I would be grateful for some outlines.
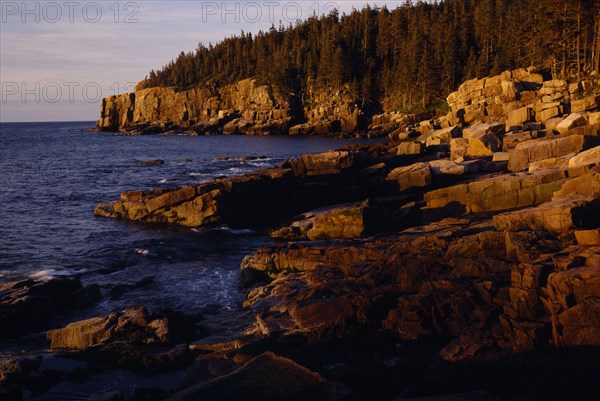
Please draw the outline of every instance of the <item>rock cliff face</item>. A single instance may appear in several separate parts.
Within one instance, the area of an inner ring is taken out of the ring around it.
[[[96,129],[108,131],[119,131],[133,135],[143,134],[164,133],[175,130],[193,135],[218,134],[272,135],[277,134],[304,135],[365,134],[369,131],[371,136],[382,136],[394,130],[419,121],[418,117],[395,113],[386,114],[373,117],[363,111],[362,107],[353,98],[347,85],[341,88],[318,89],[310,81],[305,92],[299,93],[282,94],[269,85],[260,85],[255,79],[247,79],[222,87],[200,88],[178,91],[173,88],[150,88],[103,99]]]
[[[101,130],[116,130],[146,133],[161,132],[171,129],[188,129],[197,133],[207,132],[211,129],[219,129],[223,132],[232,134],[224,127],[227,123],[246,121],[245,129],[253,128],[257,133],[273,131],[278,124],[284,127],[291,122],[288,99],[278,96],[270,87],[258,85],[255,80],[246,79],[220,88],[195,88],[184,91],[176,91],[172,88],[151,88],[103,99],[101,107],[101,116],[97,123],[97,128]]]

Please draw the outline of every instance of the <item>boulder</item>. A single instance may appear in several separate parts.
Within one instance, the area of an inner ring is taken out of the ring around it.
[[[594,172],[584,172],[584,174],[580,176],[576,176],[564,182],[560,189],[555,192],[552,198],[553,200],[557,200],[575,195],[595,195],[600,194],[600,174],[597,170]],[[572,169],[571,172],[576,169]]]
[[[569,160],[575,155],[575,153],[571,153],[563,156],[554,157],[533,162],[529,164],[528,171],[532,172],[533,171],[541,169],[555,168],[556,169],[567,169]]]
[[[522,171],[528,168],[530,163],[537,161],[563,156],[573,153],[578,153],[596,146],[600,145],[600,137],[580,135],[571,135],[566,137],[550,138],[520,143],[513,149],[509,151],[509,169],[512,171]]]
[[[248,272],[259,272],[271,278],[278,278],[282,273],[297,272],[310,272],[317,271],[324,266],[348,266],[380,260],[381,256],[380,251],[358,246],[346,245],[334,246],[324,249],[316,247],[300,246],[290,244],[282,246],[260,248],[252,254],[245,257],[241,264],[241,271],[244,276]],[[253,303],[249,296],[244,305],[249,307]],[[256,284],[246,280],[244,286]]]
[[[501,142],[500,138],[504,135],[505,125],[497,123],[496,124],[480,123],[463,130],[463,138],[468,140],[470,147],[472,142],[477,141],[482,143],[476,147],[485,147],[493,152],[501,150]]]
[[[507,152],[512,149],[514,149],[519,143],[524,142],[535,139],[541,138],[547,135],[545,131],[524,131],[526,132],[509,133],[504,136],[503,141],[503,151]]]
[[[338,151],[332,151],[318,154],[304,154],[300,159],[303,164],[306,176],[313,176],[333,174],[339,174],[345,170],[362,165],[366,159],[366,155],[360,152]]]
[[[315,135],[315,128],[312,124],[304,123],[306,124],[302,124],[296,125],[290,128],[288,133],[292,136],[305,135]]]
[[[588,113],[588,115],[587,116],[589,125],[595,125],[600,123],[600,112],[597,112],[593,113]]]
[[[274,238],[293,239],[325,240],[329,239],[356,238],[366,235],[377,233],[386,232],[412,224],[417,216],[416,207],[411,203],[405,205],[400,201],[392,199],[369,199],[360,204],[346,205],[320,210],[305,214],[303,219],[294,222],[290,225],[276,230],[270,235]]]
[[[596,146],[596,147],[589,149],[578,154],[570,158],[568,162],[568,167],[572,168],[573,167],[586,166],[595,164],[596,165],[600,165],[600,146]]]
[[[571,114],[560,123],[557,125],[556,130],[562,134],[566,133],[570,130],[577,127],[584,126],[588,124],[586,117],[582,114],[578,113]]]
[[[425,144],[418,142],[403,142],[397,146],[396,151],[396,155],[419,155],[423,153],[425,149]]]
[[[353,207],[338,208],[316,216],[311,227],[307,232],[307,237],[312,240],[323,239],[348,238],[356,238],[361,236],[366,231],[365,216],[365,211],[366,205],[360,205]]]
[[[458,164],[453,161],[449,160],[437,160],[429,162],[430,169],[433,176],[459,176],[470,172],[466,165],[462,164]]]
[[[524,107],[517,109],[510,112],[509,111],[506,122],[506,127],[510,129],[510,128],[515,127],[519,127],[524,125],[524,123],[531,121],[532,117],[532,109],[528,107]]]
[[[432,172],[430,166],[426,163],[417,163],[404,167],[400,167],[393,170],[389,173],[386,179],[389,180],[394,180],[398,182],[400,190],[404,190],[416,187],[425,187],[430,185],[432,181]]]
[[[109,330],[116,326],[116,316],[102,317],[93,318],[69,324],[69,325],[62,329],[52,330],[46,334],[51,343],[51,348],[60,348],[83,349],[108,342],[112,336]]]
[[[575,195],[548,202],[536,207],[497,215],[493,217],[495,227],[500,231],[545,231],[562,232],[577,227],[587,227],[600,225],[600,215],[594,212],[600,205],[600,197],[580,195]]]
[[[596,228],[589,230],[578,230],[574,232],[577,243],[582,246],[600,246],[600,229]]]
[[[488,156],[492,155],[493,151],[484,144],[481,140],[477,139],[470,139],[459,138],[451,140],[450,145],[451,159],[454,161],[461,160],[467,158],[474,158]]]
[[[331,300],[319,300],[311,302],[305,305],[294,305],[288,312],[300,331],[318,331],[333,326],[341,326],[345,324],[347,320],[355,317],[355,309],[350,300],[345,298],[338,298]]]
[[[124,341],[131,344],[167,343],[172,340],[177,341],[193,333],[193,321],[186,317],[176,314],[151,317],[144,306],[127,308],[120,312],[71,323],[64,328],[47,331],[47,337],[51,344],[51,348],[56,349],[64,348],[71,349],[84,349],[113,342]]]
[[[508,162],[509,160],[509,153],[507,152],[495,152],[493,155],[492,161],[495,162]]]
[[[446,128],[437,130],[429,131],[417,138],[417,141],[424,143],[428,146],[437,145],[444,143],[449,143],[452,138],[456,138],[461,136],[462,130],[460,127],[454,126]]]
[[[562,114],[561,109],[560,107],[556,106],[554,107],[549,108],[536,112],[536,118],[539,122],[540,121],[544,122],[561,115]]]
[[[508,175],[504,175],[440,189],[426,193],[424,199],[428,208],[442,208],[457,203],[463,206],[466,213],[472,213],[507,210],[535,205],[551,200],[554,193],[560,189],[566,177],[565,170],[549,169],[545,170],[539,170],[533,173],[524,173]]]
[[[600,108],[600,95],[586,97],[580,100],[571,100],[571,112],[574,113],[587,111],[594,110]]]

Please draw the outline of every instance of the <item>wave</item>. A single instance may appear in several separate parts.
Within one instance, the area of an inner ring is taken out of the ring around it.
[[[54,268],[48,268],[37,271],[28,274],[28,277],[34,279],[46,281],[51,280],[58,277],[65,277],[72,276],[78,273],[86,272],[86,268],[79,271],[75,271],[66,269],[59,270]]]

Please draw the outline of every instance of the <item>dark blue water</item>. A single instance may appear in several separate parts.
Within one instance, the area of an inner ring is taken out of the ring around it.
[[[131,305],[143,304],[152,309],[171,308],[188,312],[229,310],[238,308],[243,294],[237,289],[237,280],[241,259],[256,248],[271,242],[266,236],[248,231],[234,231],[225,229],[199,230],[180,228],[154,228],[138,224],[93,217],[93,209],[98,202],[116,199],[121,191],[146,189],[194,184],[217,176],[238,174],[277,164],[283,160],[303,153],[318,152],[339,148],[355,141],[337,139],[315,138],[222,136],[208,137],[171,136],[130,137],[113,134],[86,132],[91,123],[31,123],[0,124],[0,282],[26,277],[46,277],[77,274],[85,283],[100,283],[103,289],[103,299],[98,306],[82,313],[93,316]],[[110,295],[111,286],[124,284],[132,285],[147,277],[146,284],[137,288]],[[236,157],[267,156],[265,160],[247,161],[215,161],[216,157]],[[148,166],[139,162],[151,159],[163,159],[164,165]]]

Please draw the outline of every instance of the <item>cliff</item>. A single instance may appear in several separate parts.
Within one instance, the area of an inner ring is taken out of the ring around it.
[[[100,112],[100,118],[97,123],[97,128],[101,130],[139,131],[148,132],[172,129],[208,130],[211,125],[223,129],[224,125],[236,118],[244,118],[250,124],[269,129],[267,123],[287,125],[291,120],[288,100],[277,95],[270,87],[257,85],[256,81],[247,79],[221,88],[195,88],[183,91],[177,91],[173,88],[150,88],[103,99]]]
[[[178,91],[173,88],[150,88],[103,99],[96,128],[100,130],[127,132],[131,134],[163,133],[170,130],[182,130],[192,135],[203,134],[239,134],[258,135],[281,134],[302,135],[327,135],[341,132],[354,133],[367,128],[367,119],[364,113],[352,99],[347,88],[335,90],[317,90],[309,83],[307,93],[283,95],[270,85],[259,85],[255,79],[246,79],[233,84],[220,87],[200,88]]]

